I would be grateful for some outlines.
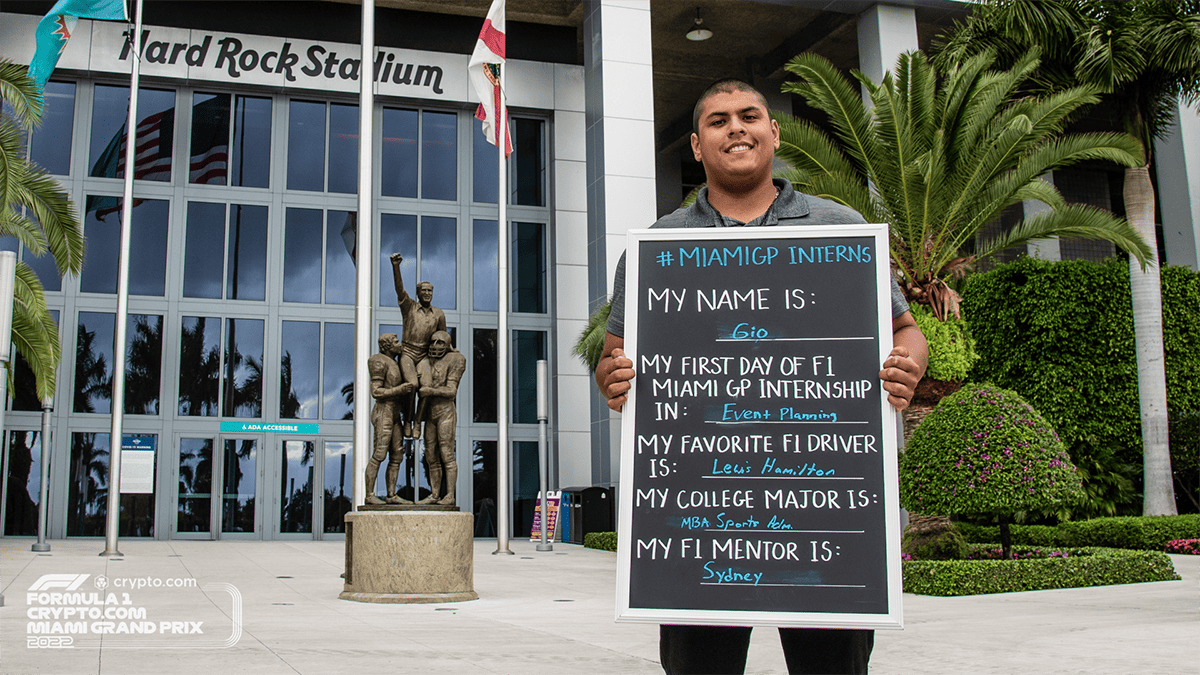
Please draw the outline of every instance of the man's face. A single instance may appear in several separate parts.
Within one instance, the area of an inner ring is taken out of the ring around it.
[[[439,335],[432,339],[428,350],[429,356],[434,359],[440,359],[446,354],[450,346],[448,342]]]
[[[423,284],[418,287],[417,292],[418,299],[422,305],[429,306],[431,303],[433,295],[433,290],[432,286]]]
[[[705,102],[699,119],[698,132],[690,137],[695,159],[703,163],[709,183],[721,186],[735,186],[746,185],[769,179],[775,150],[779,147],[780,140],[778,123],[770,118],[767,111],[757,96],[750,92],[716,93]]]

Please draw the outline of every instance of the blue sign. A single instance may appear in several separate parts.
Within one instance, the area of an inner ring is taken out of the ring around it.
[[[256,422],[221,422],[221,432],[244,433],[281,433],[314,434],[319,433],[319,424],[266,423]]]
[[[155,452],[157,435],[145,435],[123,434],[122,439],[122,450],[133,451],[146,451]]]

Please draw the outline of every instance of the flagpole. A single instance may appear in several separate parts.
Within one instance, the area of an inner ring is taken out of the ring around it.
[[[375,32],[374,24],[375,0],[362,0],[362,25],[360,70],[358,208],[355,251],[356,273],[355,349],[354,370],[354,446],[353,507],[356,512],[364,502],[367,492],[376,486],[365,486],[365,471],[372,448],[369,411],[371,400],[367,360],[373,352],[371,341],[373,307],[371,282],[374,259],[372,245],[373,219],[373,103]]]
[[[137,108],[140,71],[142,21],[144,0],[136,0],[134,31],[131,37],[133,43],[129,111],[126,134],[124,187],[122,209],[118,269],[117,307],[113,355],[111,411],[112,418],[109,448],[109,465],[105,547],[100,556],[122,556],[117,547],[120,515],[120,474],[125,392],[126,340],[128,309],[130,251],[134,177],[135,171]]]
[[[505,84],[506,80],[506,63],[501,61],[499,77],[501,107],[496,113],[498,164],[498,279],[497,396],[498,436],[497,447],[497,549],[494,553],[514,554],[509,548],[509,450],[508,435],[509,413],[509,341],[508,318],[509,294],[509,227],[507,219],[507,205],[508,193],[507,164],[505,152],[508,138],[508,121]]]

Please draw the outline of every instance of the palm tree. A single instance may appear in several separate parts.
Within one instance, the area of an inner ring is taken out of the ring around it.
[[[1046,97],[1017,97],[1014,92],[1038,65],[1037,51],[1030,51],[1008,71],[989,72],[994,57],[980,54],[949,70],[943,79],[920,51],[901,55],[895,70],[876,84],[857,71],[853,73],[874,105],[869,111],[856,87],[825,58],[812,54],[799,55],[785,67],[801,81],[785,83],[783,90],[801,95],[810,105],[828,115],[832,136],[808,121],[776,114],[781,126],[781,146],[776,154],[793,168],[780,174],[803,192],[840,202],[860,212],[869,222],[889,222],[891,257],[908,300],[928,306],[939,320],[958,315],[958,298],[946,280],[963,273],[978,259],[1034,239],[1057,236],[1079,236],[1109,240],[1142,262],[1151,256],[1151,250],[1129,224],[1107,212],[1082,205],[1066,205],[1054,187],[1039,178],[1046,172],[1084,160],[1110,160],[1129,167],[1141,163],[1137,140],[1123,133],[1063,135],[1066,119],[1074,110],[1098,100],[1093,88],[1079,87]],[[1026,200],[1039,200],[1053,208],[989,240],[978,242],[973,253],[965,252],[980,231],[1008,207]]]
[[[1033,45],[1044,45],[1048,57],[1031,85],[1051,93],[1067,86],[1090,85],[1104,94],[1105,108],[1118,118],[1118,124],[1140,141],[1143,160],[1125,170],[1124,198],[1128,220],[1146,241],[1155,241],[1155,195],[1149,173],[1156,139],[1166,134],[1180,104],[1190,105],[1200,99],[1200,0],[1132,0],[1124,2],[1093,0],[990,0],[979,6],[966,22],[958,25],[941,47],[939,62],[954,62],[982,50],[995,50],[1002,59],[1011,59]],[[1169,450],[1167,398],[1162,340],[1162,312],[1159,270],[1155,250],[1148,264],[1131,272],[1141,412],[1145,490],[1142,510],[1147,516],[1176,514]]]
[[[83,230],[69,197],[58,182],[26,157],[25,142],[28,131],[40,123],[43,107],[39,89],[27,73],[27,68],[0,58],[0,98],[11,110],[11,115],[0,115],[0,236],[14,236],[32,255],[39,256],[49,250],[61,275],[76,274],[81,270],[84,258]],[[43,287],[30,267],[22,262],[17,264],[11,341],[30,365],[35,376],[38,397],[43,400],[54,396],[55,374],[61,355],[57,326],[46,306]]]

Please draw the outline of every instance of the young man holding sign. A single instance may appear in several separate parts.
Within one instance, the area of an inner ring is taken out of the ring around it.
[[[772,179],[772,162],[780,141],[778,123],[770,118],[764,97],[750,85],[736,80],[722,80],[708,87],[696,104],[691,142],[695,158],[703,164],[708,182],[692,206],[681,209],[655,222],[654,228],[863,224],[859,213],[831,201],[796,193],[788,181]],[[660,630],[660,657],[666,673],[743,673],[751,628],[741,627],[661,625]],[[873,630],[779,629],[790,673],[866,673],[873,642]],[[878,373],[891,405],[900,411],[908,406],[928,363],[927,347],[898,286],[893,279],[891,289],[893,348]],[[611,410],[622,411],[635,374],[633,361],[623,352],[625,323],[625,257],[618,262],[613,290],[612,309],[602,357],[594,374]]]

